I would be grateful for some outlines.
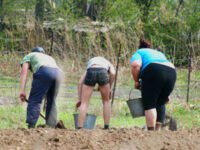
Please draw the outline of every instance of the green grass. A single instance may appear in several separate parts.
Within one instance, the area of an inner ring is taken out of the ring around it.
[[[0,79],[1,86],[4,85],[10,85],[14,84],[19,83],[19,80],[13,77],[3,76],[1,76]]]
[[[0,108],[0,119],[1,117],[0,126],[2,128],[14,128],[25,127],[25,117],[24,117],[26,113],[26,111],[20,106],[15,106],[17,107],[5,108]]]
[[[180,128],[196,128],[200,127],[200,101],[198,100],[190,100],[188,104],[183,102],[177,101],[179,102],[175,102],[166,108],[170,111],[172,116],[177,120],[178,126]]]
[[[200,101],[192,101],[187,105],[183,103],[181,104],[178,102],[174,102],[174,103],[167,106],[167,108],[170,112],[173,118],[174,117],[177,121],[179,129],[180,128],[198,128],[200,124]],[[26,110],[25,103],[24,106],[18,106],[7,108],[0,108],[0,117],[1,119],[0,124],[0,128],[25,128],[26,126],[25,122]],[[111,117],[110,127],[114,127],[119,128],[126,127],[126,128],[138,126],[141,127],[145,125],[145,121],[144,117],[136,118],[132,118],[132,117],[128,111],[128,106],[123,105],[115,103],[116,107],[120,105],[122,107],[120,108],[113,108],[113,113]],[[75,113],[74,109],[75,99],[70,103],[66,103],[62,107],[58,106],[59,110],[58,117],[59,119],[63,120],[67,128],[74,129],[74,122],[73,113]],[[103,127],[103,124],[102,109],[99,109],[96,113],[97,117],[96,124]],[[45,124],[44,120],[40,117],[37,124]],[[121,112],[115,113],[119,110],[117,109],[121,109]],[[91,102],[91,107],[95,106]],[[123,103],[123,100],[120,102]]]
[[[180,100],[172,99],[170,103],[167,107],[171,114],[177,121],[179,128],[198,128],[200,125],[200,105],[198,85],[194,89],[191,83],[191,89],[190,93],[191,97],[188,106],[185,102],[185,99]],[[114,104],[112,108],[112,114],[110,124],[111,127],[121,128],[124,127],[133,127],[137,126],[141,127],[145,125],[145,117],[136,118],[132,118],[125,100],[123,99],[116,98]],[[67,128],[74,129],[74,121],[73,114],[76,113],[74,109],[75,105],[77,101],[77,93],[76,89],[69,89],[61,88],[59,93],[62,97],[59,96],[57,100],[58,112],[58,118],[64,121]],[[26,116],[26,103],[18,105],[12,106],[4,106],[0,108],[0,128],[25,128],[26,126],[25,120]],[[0,98],[2,97],[11,98],[11,100],[18,100],[19,84],[19,79],[13,78],[6,76],[0,76],[0,86],[7,86],[13,88],[0,88]],[[102,113],[103,115],[102,108],[103,107],[101,98],[93,96],[90,101],[90,104],[88,109],[88,113],[97,115],[96,125],[103,127],[104,123]],[[179,88],[180,94],[185,96],[187,88],[187,70],[177,70],[177,80],[175,88]],[[120,77],[117,85],[121,87],[130,89],[135,85],[130,75],[127,77]],[[193,73],[192,78],[194,80],[200,79],[200,75],[197,71]],[[37,124],[44,124],[44,121],[40,116]],[[30,88],[31,78],[27,85],[27,95]],[[64,96],[66,94],[75,94],[76,97],[72,97]],[[64,84],[61,86],[73,86],[73,84]],[[197,99],[192,98],[196,95]],[[77,81],[75,86],[77,86]]]

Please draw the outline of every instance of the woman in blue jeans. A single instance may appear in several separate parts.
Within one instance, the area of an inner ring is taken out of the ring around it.
[[[169,96],[170,94],[173,90],[175,84],[176,78],[176,73],[175,66],[167,60],[167,59],[163,53],[152,49],[150,43],[147,42],[143,39],[141,39],[139,49],[135,51],[135,52],[132,56],[130,62],[132,75],[135,82],[135,88],[139,90],[140,86],[139,80],[141,77],[142,81],[141,88],[142,95],[142,99],[144,107],[146,120],[148,130],[160,130],[161,126],[164,121],[165,117],[165,105],[169,100]]]
[[[35,128],[40,112],[40,108],[42,101],[46,94],[47,99],[46,112],[45,118],[46,120],[46,124],[51,127],[55,127],[57,123],[57,114],[56,99],[62,76],[62,72],[61,71],[58,67],[54,59],[50,56],[46,54],[45,55],[45,50],[41,47],[36,47],[32,49],[31,53],[25,56],[21,62],[21,67],[22,67],[21,71],[20,86],[20,92],[19,96],[22,101],[24,101],[27,99],[25,89],[28,72],[29,68],[33,73],[33,79],[31,89],[28,100],[27,113],[26,123],[28,123],[28,128]]]
[[[100,92],[102,97],[103,107],[104,127],[104,129],[109,129],[110,116],[111,110],[111,105],[109,100],[110,100],[112,95],[111,90],[112,85],[115,77],[115,70],[113,66],[109,61],[102,57],[95,57],[91,59],[90,59],[88,63],[87,70],[82,76],[80,79],[78,86],[78,101],[76,105],[76,111],[79,106],[80,106],[78,120],[78,129],[82,128],[84,124],[84,122],[86,115],[89,102],[91,96],[96,83],[99,85],[98,91],[99,90]]]

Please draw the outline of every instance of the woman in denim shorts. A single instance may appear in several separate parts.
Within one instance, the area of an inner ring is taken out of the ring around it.
[[[99,87],[98,89],[101,93],[103,105],[104,128],[105,129],[109,129],[109,125],[111,109],[110,100],[112,96],[111,89],[115,76],[115,70],[113,66],[109,61],[102,57],[95,57],[91,59],[90,59],[88,63],[87,70],[82,76],[80,79],[78,86],[78,101],[76,105],[76,111],[80,105],[79,112],[78,123],[78,127],[79,129],[83,127],[85,118],[86,116],[87,110],[89,103],[89,101],[96,83],[98,83]]]

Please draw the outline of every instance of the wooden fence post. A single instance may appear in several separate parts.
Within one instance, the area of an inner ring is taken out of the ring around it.
[[[53,53],[53,49],[54,37],[54,33],[52,28],[51,30],[52,35],[51,40],[50,51],[51,55]]]
[[[119,49],[117,59],[116,72],[114,83],[113,93],[112,97],[111,106],[113,105],[115,93],[116,84],[118,73],[119,66],[119,62],[121,50],[121,44],[120,42]]]
[[[191,64],[192,60],[192,49],[189,45],[189,49],[188,54],[189,52],[188,57],[188,78],[187,82],[188,80],[187,89],[187,101],[186,99],[187,103],[189,102],[189,98],[190,86],[190,81],[191,75],[190,77],[192,70]]]

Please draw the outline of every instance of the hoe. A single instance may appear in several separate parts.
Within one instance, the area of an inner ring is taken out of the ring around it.
[[[59,120],[56,125],[55,128],[63,129],[67,129],[66,128],[62,120]],[[40,116],[45,120],[46,120],[44,115],[40,113]],[[43,125],[39,125],[38,127],[45,127]],[[27,102],[28,102],[27,98],[26,101]]]

